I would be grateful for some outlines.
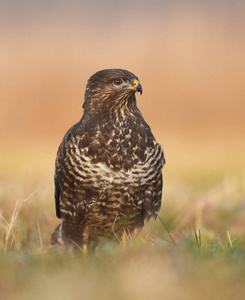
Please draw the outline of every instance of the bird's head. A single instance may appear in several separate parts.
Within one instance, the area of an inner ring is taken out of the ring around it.
[[[133,105],[136,105],[135,96],[135,92],[140,92],[142,95],[142,87],[137,77],[132,73],[126,70],[120,69],[108,69],[99,71],[90,77],[86,86],[84,103],[83,105],[84,109],[105,109],[116,110],[122,107]]]

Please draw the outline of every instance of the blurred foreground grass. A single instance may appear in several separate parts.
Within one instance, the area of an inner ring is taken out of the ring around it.
[[[53,168],[56,148],[42,146],[36,148],[20,147],[17,151],[12,149],[1,149],[2,164],[0,174],[1,183],[0,198],[0,299],[158,299],[242,299],[245,295],[245,225],[244,210],[245,183],[242,166],[244,162],[237,153],[235,160],[227,161],[225,152],[203,151],[209,160],[203,162],[198,151],[190,153],[189,149],[181,148],[182,157],[178,156],[175,147],[168,150],[167,163],[164,171],[165,179],[163,205],[160,215],[161,219],[149,222],[135,240],[129,241],[126,247],[109,243],[104,244],[98,253],[89,253],[85,258],[82,252],[75,255],[52,252],[49,247],[50,236],[58,222],[55,216],[53,194]],[[226,172],[221,168],[226,165]],[[169,235],[164,225],[170,230]]]

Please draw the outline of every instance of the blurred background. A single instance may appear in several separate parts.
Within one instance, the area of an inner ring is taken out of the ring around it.
[[[41,0],[0,0],[0,271],[0,299],[65,299],[69,298],[84,299],[201,299],[243,299],[245,294],[244,284],[245,172],[245,129],[245,1],[210,0],[196,1],[136,0],[132,1],[92,0]],[[87,257],[59,256],[47,251],[52,232],[59,222],[55,215],[53,174],[56,152],[65,132],[81,118],[84,92],[87,80],[94,72],[106,68],[125,68],[138,76],[143,87],[143,96],[137,95],[137,104],[165,152],[163,203],[160,216],[169,229],[178,247],[171,244],[171,240],[159,219],[150,221],[144,228],[138,238],[125,249],[120,247],[104,249],[105,255],[94,255]]]
[[[1,178],[0,199],[1,209],[5,212],[11,209],[17,199],[25,197],[35,191],[43,195],[37,203],[43,202],[52,221],[56,223],[53,200],[53,182],[54,162],[58,146],[67,129],[81,118],[84,91],[87,79],[98,70],[106,68],[122,68],[130,70],[138,76],[143,87],[143,96],[137,95],[137,103],[144,117],[151,127],[158,141],[162,144],[166,154],[164,206],[174,200],[170,197],[178,191],[180,196],[178,201],[184,201],[182,195],[188,195],[186,190],[182,191],[182,184],[203,194],[208,189],[214,189],[228,180],[228,191],[238,190],[243,194],[245,187],[244,167],[245,103],[245,32],[245,1],[172,1],[156,0],[114,1],[110,0],[68,1],[26,1],[9,0],[0,2],[0,130]]]

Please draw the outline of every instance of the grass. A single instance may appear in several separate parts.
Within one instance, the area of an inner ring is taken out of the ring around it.
[[[58,222],[55,216],[53,198],[53,163],[55,150],[44,152],[35,152],[31,158],[28,153],[20,160],[15,161],[15,173],[9,172],[8,161],[13,163],[14,152],[6,154],[0,175],[2,186],[0,193],[0,299],[7,299],[103,299],[242,299],[245,295],[245,240],[244,199],[245,192],[244,179],[241,172],[230,172],[230,177],[219,178],[216,182],[209,180],[200,171],[199,180],[204,183],[196,186],[192,183],[198,181],[197,170],[192,181],[190,173],[187,177],[171,164],[166,166],[163,206],[158,219],[149,222],[134,240],[128,241],[126,247],[108,242],[103,244],[99,251],[88,251],[86,257],[81,250],[76,254],[54,252],[49,246],[50,236]],[[25,168],[27,156],[31,161],[31,167]],[[217,167],[217,175],[221,171]]]

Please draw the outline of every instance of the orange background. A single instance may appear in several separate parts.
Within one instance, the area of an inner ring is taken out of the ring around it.
[[[236,164],[239,165],[239,156],[243,153],[245,125],[245,20],[244,16],[245,6],[243,2],[215,1],[184,1],[150,1],[96,1],[55,1],[49,2],[15,1],[7,2],[1,7],[0,48],[0,86],[1,90],[0,107],[0,129],[1,149],[16,151],[20,149],[30,149],[19,157],[29,156],[31,149],[40,149],[48,147],[43,157],[51,151],[53,161],[59,144],[66,130],[81,117],[84,91],[87,79],[99,69],[118,67],[130,70],[138,76],[143,87],[143,96],[137,95],[138,105],[144,117],[151,127],[155,135],[165,150],[169,171],[174,164],[182,164],[182,168],[191,167],[189,163],[204,165],[204,161],[219,159],[221,154],[224,163],[236,157]],[[184,160],[188,161],[187,167]]]

